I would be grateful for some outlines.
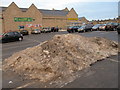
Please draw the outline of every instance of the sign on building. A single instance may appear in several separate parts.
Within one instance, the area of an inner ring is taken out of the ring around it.
[[[20,17],[14,17],[14,21],[17,22],[32,22],[33,20],[33,18]]]
[[[19,29],[24,29],[24,26],[18,26]]]
[[[78,20],[78,18],[68,18],[68,20]]]
[[[28,28],[35,27],[42,27],[42,25],[40,24],[26,24],[26,27],[30,27]]]

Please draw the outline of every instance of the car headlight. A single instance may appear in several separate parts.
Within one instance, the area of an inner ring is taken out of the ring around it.
[[[23,34],[20,35],[23,36]]]

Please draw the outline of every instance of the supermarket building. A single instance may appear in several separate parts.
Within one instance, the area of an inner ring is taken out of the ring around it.
[[[71,25],[71,23],[75,23],[78,22],[78,15],[74,9],[72,8],[69,12],[68,8],[66,8],[62,10],[58,10],[52,9],[54,10],[39,9],[33,4],[28,8],[20,8],[13,2],[7,7],[2,7],[0,13],[0,23],[2,23],[2,26],[1,24],[0,28],[2,28],[2,30],[0,32],[14,31],[15,31],[25,28],[23,29],[29,30],[34,29],[38,29],[42,27],[57,27],[65,29],[66,27]]]

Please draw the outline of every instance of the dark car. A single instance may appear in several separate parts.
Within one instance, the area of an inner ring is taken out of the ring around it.
[[[101,24],[97,24],[92,27],[92,31],[98,31],[100,26],[103,26]]]
[[[116,23],[110,22],[112,23],[107,23],[106,26],[106,31],[115,31],[117,29],[118,23]]]
[[[19,32],[23,35],[28,35],[30,33],[26,30],[22,30]]]
[[[118,25],[117,30],[118,34],[120,34],[120,23],[119,26]]]
[[[82,27],[80,26],[71,26],[67,28],[67,30],[69,33],[78,32],[78,28]]]
[[[31,34],[40,34],[41,33],[40,29],[35,29],[31,31]]]
[[[87,24],[85,27],[85,32],[92,31],[92,27],[95,25],[92,24]]]
[[[16,41],[22,41],[23,39],[23,35],[20,33],[16,31],[11,32],[3,33],[4,34],[0,35],[1,41],[2,43]]]
[[[81,32],[86,32],[91,31],[93,26],[95,25],[92,24],[88,24],[84,25],[79,28],[78,29],[79,34]]]
[[[72,28],[74,27],[72,26],[68,27],[67,26],[67,30],[70,34],[71,33],[73,32]]]
[[[51,27],[51,32],[58,32],[59,30],[59,28],[57,27]]]

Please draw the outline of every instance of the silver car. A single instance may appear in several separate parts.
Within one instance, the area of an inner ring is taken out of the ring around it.
[[[78,32],[80,33],[81,32],[85,32],[85,29],[86,25],[81,26],[79,29],[78,27]]]
[[[40,29],[35,29],[31,31],[31,34],[40,34],[41,33]]]

